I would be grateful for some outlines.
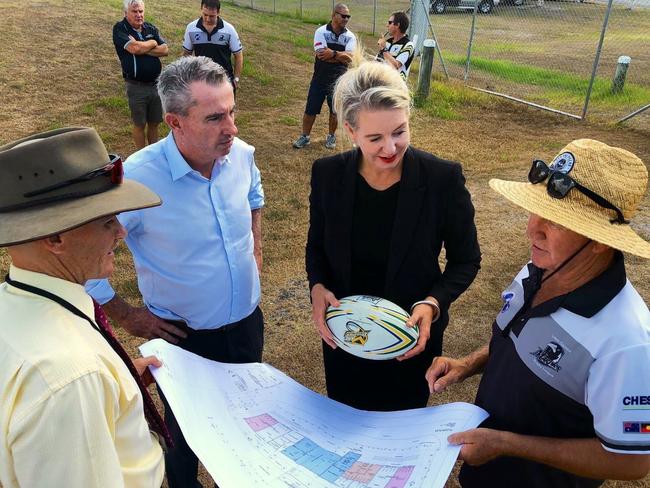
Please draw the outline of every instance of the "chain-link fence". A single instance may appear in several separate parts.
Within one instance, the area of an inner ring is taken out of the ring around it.
[[[271,13],[276,13],[304,19],[313,22],[324,23],[329,21],[334,5],[340,2],[349,6],[352,16],[352,20],[349,28],[354,32],[364,32],[379,36],[385,32],[386,21],[392,12],[401,10],[406,11],[409,7],[409,0],[353,0],[347,1],[338,0],[334,1],[330,0],[232,0],[228,2],[240,6],[247,7]]]
[[[650,127],[650,50],[650,0],[393,0],[351,0],[347,2],[353,16],[350,26],[353,31],[383,34],[386,20],[393,11],[411,9],[413,14],[430,11],[429,19],[413,18],[413,24],[426,26],[426,36],[435,36],[438,43],[439,61],[435,63],[434,70],[446,76],[464,80],[469,86],[580,118],[587,116],[616,121],[636,112],[640,112],[625,123]],[[335,0],[233,0],[234,4],[320,22],[328,21]],[[625,85],[618,93],[611,85],[621,57],[630,57]],[[419,35],[421,43],[425,36]]]
[[[463,79],[471,86],[542,106],[580,118],[587,114],[615,121],[650,103],[650,0],[599,2],[532,0],[466,0],[433,0],[431,22],[450,76]],[[619,58],[630,57],[625,86],[618,92],[612,86]]]

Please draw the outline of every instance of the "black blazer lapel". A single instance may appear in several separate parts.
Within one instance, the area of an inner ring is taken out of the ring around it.
[[[343,277],[343,284],[346,291],[351,289],[351,250],[352,228],[354,205],[356,182],[358,167],[359,150],[346,152],[346,157],[343,162],[344,166],[343,168],[340,194],[334,195],[330,197],[337,202],[337,219],[339,223],[339,243],[336,248],[339,255],[338,258],[339,276]]]
[[[421,182],[420,173],[420,162],[414,155],[410,147],[405,153],[397,207],[391,237],[390,253],[388,262],[385,289],[389,290],[391,286],[415,236],[425,194],[426,186]]]

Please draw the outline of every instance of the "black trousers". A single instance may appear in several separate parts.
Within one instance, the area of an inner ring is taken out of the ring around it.
[[[431,335],[424,351],[416,356],[404,361],[390,360],[372,360],[356,357],[339,347],[332,349],[323,341],[323,352],[327,392],[330,398],[358,409],[373,411],[392,411],[426,407],[429,396],[428,385],[425,378],[425,374],[434,357],[441,355],[444,329],[434,322],[431,329]]]
[[[258,306],[251,315],[239,321],[221,328],[212,330],[203,330],[183,329],[188,333],[188,337],[180,341],[178,345],[184,349],[211,360],[234,363],[261,362],[263,347],[263,314]],[[167,450],[165,455],[166,473],[169,488],[189,488],[201,486],[197,479],[198,467],[198,459],[188,445],[168,403],[159,387],[159,393],[165,408],[165,421],[175,446]]]

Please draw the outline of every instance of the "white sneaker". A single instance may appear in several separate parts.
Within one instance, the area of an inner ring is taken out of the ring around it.
[[[304,147],[310,144],[310,137],[309,135],[301,134],[299,138],[293,143],[293,147],[299,149]]]
[[[331,149],[335,149],[336,147],[336,135],[334,134],[328,134],[326,139],[325,146],[326,148]]]

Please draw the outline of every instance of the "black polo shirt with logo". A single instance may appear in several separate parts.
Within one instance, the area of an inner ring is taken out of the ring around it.
[[[331,22],[320,27],[315,31],[314,42],[314,49],[317,51],[321,49],[328,48],[335,51],[341,52],[345,51],[349,52],[354,51],[356,44],[356,36],[349,30],[344,28],[342,32],[338,34],[334,33]],[[347,71],[347,65],[340,63],[330,63],[322,61],[315,56],[315,61],[312,82],[323,87],[329,87],[334,84],[339,77]]]
[[[606,451],[622,454],[650,454],[650,409],[642,403],[650,404],[650,311],[626,277],[623,255],[617,251],[614,263],[602,274],[574,291],[533,307],[531,302],[541,283],[542,271],[531,263],[524,267],[502,295],[504,306],[494,322],[488,362],[477,393],[476,404],[486,410],[491,416],[480,426],[527,435],[557,438],[598,438]],[[518,458],[502,457],[483,465],[474,467],[464,464],[459,479],[463,488],[491,486],[516,487],[597,487],[604,481],[579,477],[542,464]]]
[[[231,78],[233,77],[233,69],[231,59],[231,54],[239,53],[243,49],[237,32],[231,24],[218,17],[216,28],[212,32],[208,32],[203,23],[201,18],[189,23],[186,28],[183,44],[183,48],[188,52],[192,52],[198,56],[206,56],[222,66],[228,73]]]
[[[151,83],[156,81],[162,69],[162,64],[159,58],[147,54],[139,55],[131,54],[125,49],[126,45],[130,42],[129,35],[139,41],[147,41],[153,39],[160,45],[166,43],[164,39],[160,36],[158,29],[152,24],[145,22],[144,23],[140,33],[131,27],[126,18],[113,26],[113,42],[122,67],[123,77],[127,80],[132,80]]]

